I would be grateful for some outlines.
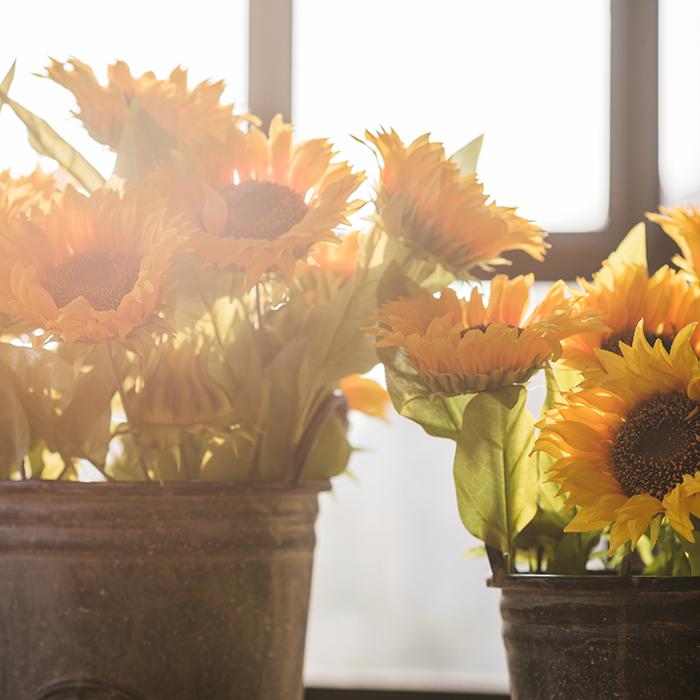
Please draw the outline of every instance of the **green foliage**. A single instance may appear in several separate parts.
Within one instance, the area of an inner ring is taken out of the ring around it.
[[[335,476],[345,471],[352,453],[352,448],[347,437],[348,424],[346,415],[340,410],[334,410],[328,414],[314,442],[304,466],[303,477],[306,480],[322,479]]]
[[[655,546],[649,549],[648,553],[643,557],[646,565],[643,572],[645,575],[668,576],[684,576],[691,575],[691,563],[685,550],[690,544],[682,538],[668,525],[662,525]],[[700,575],[696,568],[694,575]],[[644,553],[644,545],[639,552]]]
[[[174,137],[160,127],[150,115],[141,106],[137,100],[132,100],[130,106],[130,117],[123,129],[117,150],[118,156],[114,174],[129,181],[137,182],[153,171],[153,169],[167,158],[176,144]]]
[[[22,411],[26,418],[30,439],[21,443],[24,454],[38,440],[43,440],[50,451],[61,454],[66,461],[85,457],[98,467],[103,466],[109,441],[111,410],[110,406],[115,387],[106,366],[93,356],[71,357],[46,349],[22,347],[0,342],[0,366],[4,367],[7,390],[13,392],[16,399],[17,420],[22,422]]]
[[[421,381],[418,374],[402,351],[392,348],[383,348],[378,353],[384,366],[388,391],[393,404],[399,414],[417,423],[430,435],[451,439],[456,441],[460,438],[465,407],[474,398],[473,394],[446,396],[432,394]]]
[[[531,454],[538,477],[538,501],[540,508],[547,512],[549,517],[560,525],[560,532],[571,518],[572,514],[565,506],[564,498],[558,494],[558,486],[548,481],[548,471],[554,460],[549,454],[538,451]],[[578,372],[550,367],[543,370],[546,384],[546,395],[541,411],[541,418],[554,407],[555,403],[559,401],[562,393],[571,389],[579,383],[580,377]]]
[[[640,222],[629,231],[608,259],[611,263],[616,264],[622,263],[647,266],[646,233],[646,226],[645,222]]]
[[[483,134],[482,134],[461,148],[449,158],[457,164],[464,175],[470,175],[475,173],[477,169],[478,161],[483,142]]]
[[[101,175],[79,152],[69,144],[45,121],[17,102],[8,97],[8,90],[14,76],[15,65],[14,63],[0,85],[0,104],[7,104],[27,128],[30,145],[41,155],[47,156],[53,159],[71,175],[90,193],[104,185],[104,179]]]
[[[454,463],[454,474],[459,512],[463,523],[470,533],[490,546],[507,553],[512,552],[514,538],[534,517],[536,510],[537,475],[531,467],[528,457],[533,444],[533,421],[526,408],[526,390],[522,387],[509,387],[498,391],[480,393],[468,402],[464,411],[462,430],[458,440]]]

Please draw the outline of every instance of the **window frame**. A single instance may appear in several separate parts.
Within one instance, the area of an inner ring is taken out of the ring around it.
[[[507,270],[511,274],[534,272],[540,280],[563,279],[572,280],[579,276],[590,276],[622,239],[626,232],[643,218],[645,212],[656,210],[660,202],[660,187],[658,145],[658,88],[659,0],[610,0],[611,10],[610,158],[609,212],[607,225],[601,230],[586,232],[555,231],[549,234],[550,250],[544,262],[539,263],[522,254],[509,255],[514,265]],[[275,114],[280,113],[289,121],[292,115],[293,0],[249,0],[249,108],[266,126]],[[345,698],[349,699],[447,697],[462,698],[484,698],[489,696],[468,694],[423,694],[361,690],[309,689],[306,698]],[[647,222],[649,267],[653,270],[669,261],[676,247],[657,225]]]
[[[520,253],[508,255],[513,264],[507,271],[511,274],[533,272],[542,280],[561,278],[571,280],[579,276],[590,276],[631,227],[643,219],[645,212],[656,210],[660,202],[658,143],[658,57],[659,13],[658,0],[610,0],[611,10],[610,165],[610,181],[608,223],[602,230],[583,232],[554,231],[549,233],[550,250],[544,262],[539,263]],[[293,0],[249,0],[249,107],[266,125],[277,112],[289,120],[292,114]],[[647,222],[650,270],[669,261],[676,248],[657,225]]]

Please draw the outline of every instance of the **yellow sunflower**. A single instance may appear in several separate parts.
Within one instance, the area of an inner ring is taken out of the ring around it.
[[[363,202],[348,200],[363,180],[363,173],[354,173],[346,162],[332,162],[334,155],[331,144],[326,139],[315,139],[292,145],[292,125],[285,123],[279,115],[272,120],[268,137],[254,125],[248,132],[232,131],[226,144],[182,159],[175,165],[161,169],[153,179],[157,186],[169,194],[173,202],[201,227],[201,233],[192,237],[191,244],[208,263],[220,268],[234,268],[245,272],[249,289],[268,271],[276,270],[288,283],[292,277],[297,260],[306,258],[312,246],[319,242],[337,240],[333,232],[338,226],[348,224],[347,217],[361,206]]]
[[[494,202],[487,202],[488,198],[476,175],[462,175],[456,163],[446,158],[442,144],[430,141],[427,134],[419,137],[407,146],[401,140],[396,131],[374,133],[366,132],[366,138],[375,148],[382,162],[381,178],[377,194],[377,213],[383,229],[390,236],[398,238],[420,259],[432,259],[457,276],[466,276],[472,269],[507,262],[501,257],[506,251],[521,250],[537,260],[542,260],[546,251],[545,234],[538,226],[516,214],[515,209],[497,206]]]
[[[65,63],[53,60],[47,68],[47,76],[73,93],[81,110],[78,115],[92,137],[115,150],[119,145],[123,131],[131,116],[133,104],[137,105],[167,134],[177,142],[186,143],[206,139],[225,140],[228,130],[241,119],[232,114],[233,105],[222,105],[220,101],[224,86],[223,80],[215,83],[202,82],[190,90],[187,85],[187,71],[179,67],[175,68],[166,80],[159,80],[151,71],[134,78],[126,62],[118,61],[108,67],[108,80],[106,85],[100,84],[89,66],[74,58]]]
[[[19,214],[26,214],[35,210],[46,211],[56,193],[56,183],[53,177],[37,169],[31,175],[15,178],[10,175],[9,171],[0,172],[0,236],[10,226],[10,222]]]
[[[577,280],[582,290],[575,293],[581,309],[598,312],[608,329],[601,333],[588,333],[573,336],[564,341],[564,361],[567,366],[576,369],[600,366],[595,351],[600,349],[618,352],[620,341],[630,344],[637,325],[642,319],[645,336],[652,343],[659,338],[668,350],[677,333],[691,322],[700,321],[700,288],[688,284],[682,275],[664,266],[650,277],[645,265],[624,263],[617,259],[605,261],[600,271],[595,274],[590,282],[584,279]],[[700,353],[700,327],[695,333],[692,340],[694,349]]]
[[[649,220],[659,224],[664,231],[681,249],[682,256],[675,256],[673,262],[686,272],[690,277],[696,280],[700,277],[700,209],[693,207],[660,207],[659,213],[646,213]]]
[[[372,331],[378,336],[377,347],[401,347],[427,387],[435,393],[453,395],[480,391],[526,382],[535,372],[561,355],[561,339],[586,330],[598,331],[602,326],[594,313],[576,310],[566,295],[565,285],[560,281],[552,287],[544,300],[525,318],[533,274],[510,279],[500,274],[492,279],[489,300],[486,304],[481,291],[476,287],[468,300],[460,300],[452,289],[443,289],[438,298],[423,289],[417,299],[404,298],[385,303],[376,318],[380,326]]]
[[[582,389],[565,394],[561,403],[540,423],[541,433],[535,447],[556,458],[550,470],[551,480],[559,485],[561,493],[568,494],[568,505],[580,508],[566,529],[570,532],[598,530],[612,524],[610,539],[611,552],[629,540],[633,548],[656,516],[665,515],[673,529],[689,541],[694,541],[690,514],[700,516],[700,363],[690,342],[696,324],[689,325],[677,334],[669,352],[658,339],[653,347],[648,343],[641,322],[635,332],[632,346],[622,345],[622,356],[606,351],[596,353],[605,372],[585,381]]]
[[[135,188],[123,197],[112,191],[97,191],[87,198],[69,186],[61,198],[56,200],[47,215],[38,219],[24,219],[12,239],[5,242],[0,267],[0,311],[29,322],[44,330],[47,338],[61,338],[67,341],[103,341],[128,335],[134,328],[145,324],[155,310],[160,296],[162,279],[172,256],[187,231],[182,223],[171,221],[165,201],[155,198],[152,192]]]

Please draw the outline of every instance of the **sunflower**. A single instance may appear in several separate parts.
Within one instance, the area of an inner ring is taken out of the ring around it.
[[[56,193],[56,183],[53,177],[37,169],[30,175],[17,178],[12,177],[8,171],[0,172],[0,236],[10,227],[12,220],[19,215],[37,211],[46,211]]]
[[[115,149],[119,146],[124,129],[131,117],[133,107],[136,103],[174,142],[183,143],[208,139],[225,140],[228,130],[243,118],[232,115],[233,105],[222,105],[220,101],[224,86],[223,81],[212,83],[203,81],[190,90],[187,85],[187,71],[179,67],[175,68],[166,80],[159,80],[151,71],[134,78],[126,62],[118,61],[108,67],[108,80],[106,85],[100,84],[89,66],[72,57],[66,64],[53,59],[46,70],[48,77],[73,93],[80,109],[78,116],[94,139]]]
[[[560,281],[552,287],[544,300],[524,319],[534,278],[532,274],[509,279],[501,274],[492,278],[489,302],[484,304],[482,292],[476,287],[468,300],[460,300],[452,289],[443,289],[438,298],[423,289],[417,298],[404,298],[384,303],[376,319],[380,325],[372,331],[378,336],[377,347],[397,347],[404,350],[426,387],[436,394],[454,395],[475,392],[526,382],[534,373],[561,354],[561,339],[586,330],[598,331],[602,326],[594,313],[575,309],[566,295],[565,285]]]
[[[604,262],[600,271],[595,274],[590,282],[584,279],[577,280],[582,290],[575,292],[580,309],[598,312],[607,329],[604,333],[588,333],[573,336],[564,341],[564,363],[574,369],[600,366],[595,352],[600,349],[619,353],[620,341],[630,344],[637,325],[642,319],[645,335],[652,344],[659,338],[668,350],[677,332],[692,322],[700,320],[700,288],[694,285],[688,285],[683,276],[665,266],[649,277],[646,265],[625,263],[616,258]],[[700,327],[695,333],[692,340],[694,349],[700,353]]]
[[[162,168],[151,180],[185,210],[187,215],[202,227],[201,233],[191,238],[192,247],[210,264],[220,268],[234,268],[244,272],[250,289],[266,271],[276,270],[289,284],[297,260],[306,258],[312,246],[323,241],[335,242],[334,228],[348,223],[346,218],[363,204],[359,201],[348,201],[363,179],[363,174],[353,172],[346,162],[332,162],[334,155],[331,144],[323,138],[292,144],[292,125],[285,123],[279,115],[272,120],[268,136],[253,125],[248,132],[232,131],[225,147],[211,148],[207,154],[200,153],[184,156],[175,166]]]
[[[538,226],[516,214],[515,209],[497,206],[494,202],[490,202],[475,174],[463,175],[456,163],[446,158],[442,144],[430,141],[427,134],[419,137],[406,147],[394,130],[376,133],[366,132],[366,138],[374,147],[382,162],[381,176],[376,200],[377,214],[383,229],[389,236],[398,238],[418,259],[430,259],[457,276],[467,276],[472,269],[506,262],[501,256],[506,251],[521,250],[537,260],[542,260],[546,251],[545,234]]]
[[[69,186],[44,218],[22,220],[15,235],[4,243],[4,254],[0,263],[0,310],[46,331],[46,338],[59,338],[69,341],[103,341],[128,335],[134,328],[144,325],[155,310],[160,296],[162,278],[186,228],[182,223],[170,221],[165,201],[153,197],[153,193],[142,189],[133,189],[122,198],[116,192],[99,190],[87,198]]]
[[[612,524],[610,539],[611,552],[629,540],[633,548],[655,517],[665,515],[672,528],[689,541],[694,541],[690,514],[700,516],[700,364],[691,344],[695,323],[685,327],[675,336],[669,352],[660,340],[650,346],[640,322],[635,332],[632,345],[622,345],[622,356],[608,351],[597,352],[604,372],[586,380],[581,389],[565,394],[560,405],[548,414],[540,424],[541,434],[535,446],[555,458],[550,472],[551,480],[559,485],[561,493],[568,494],[568,505],[580,508],[566,529],[570,532],[593,531]]]
[[[675,256],[673,261],[694,280],[700,279],[700,209],[693,207],[680,207],[676,208],[660,207],[659,213],[646,213],[649,220],[659,224],[666,234],[674,240],[681,250],[683,256]]]

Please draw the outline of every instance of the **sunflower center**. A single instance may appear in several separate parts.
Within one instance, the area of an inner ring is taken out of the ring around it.
[[[656,394],[639,404],[629,413],[625,422],[619,430],[611,447],[611,470],[626,495],[649,494],[661,499],[683,480],[684,475],[695,473],[700,463],[700,404],[679,393]]]
[[[462,339],[470,331],[475,330],[479,330],[485,334],[491,324],[479,324],[477,325],[471,326],[462,330],[460,336]],[[518,338],[521,335],[524,329],[510,324],[501,324],[511,328],[516,329]]]
[[[614,333],[604,338],[601,344],[601,349],[620,355],[619,343],[623,342],[627,345],[632,345],[634,336],[635,329],[631,328],[620,332]],[[645,330],[644,334],[648,343],[653,346],[657,340],[661,340],[663,347],[669,352],[675,335],[658,335]]]
[[[249,180],[225,189],[222,195],[228,206],[229,213],[225,231],[226,236],[238,238],[250,238],[260,240],[276,240],[304,218],[309,208],[298,193],[285,186],[274,183]]]
[[[138,278],[141,260],[139,256],[119,251],[96,251],[81,254],[70,259],[52,271],[44,285],[58,307],[63,307],[76,298],[82,296],[90,303],[93,308],[100,311],[117,309],[122,300],[133,288]]]

